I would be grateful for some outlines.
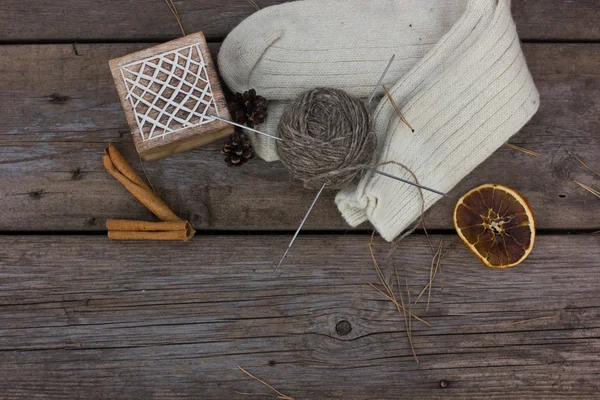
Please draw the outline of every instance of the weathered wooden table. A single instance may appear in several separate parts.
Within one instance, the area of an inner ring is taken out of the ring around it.
[[[422,302],[413,309],[432,326],[413,322],[413,341],[420,364],[414,362],[406,337],[404,321],[393,305],[365,283],[377,281],[367,246],[370,226],[348,232],[328,193],[319,202],[278,276],[270,273],[315,193],[290,180],[282,166],[256,160],[240,170],[225,166],[218,144],[147,164],[146,169],[161,197],[200,231],[192,243],[109,243],[103,225],[107,218],[153,219],[103,168],[100,158],[106,144],[113,141],[137,170],[141,170],[108,67],[108,60],[179,36],[178,26],[163,0],[35,0],[1,0],[0,11],[0,398],[267,398],[269,390],[237,369],[238,364],[294,399],[499,398],[600,398],[600,234],[599,200],[573,183],[573,178],[598,188],[600,181],[573,159],[569,150],[599,169],[600,63],[600,1],[514,0],[513,7],[528,63],[542,96],[541,110],[511,142],[541,153],[538,159],[504,146],[452,191],[455,198],[477,184],[497,181],[519,190],[530,200],[539,226],[537,249],[523,265],[505,272],[486,269],[458,241],[451,222],[452,199],[441,200],[427,215],[427,225],[436,244],[441,237],[451,250],[443,261],[444,289],[436,280],[428,312]],[[181,0],[176,3],[187,31],[204,30],[215,54],[226,33],[255,10],[245,0]],[[417,293],[428,281],[432,253],[425,236],[419,232],[402,243],[395,256],[396,263],[407,268],[411,289]],[[390,246],[376,239],[375,254],[384,258]],[[262,7],[282,1],[257,0]]]

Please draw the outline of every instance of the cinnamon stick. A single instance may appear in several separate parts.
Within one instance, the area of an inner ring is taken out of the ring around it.
[[[112,143],[109,143],[108,147],[105,149],[105,153],[109,156],[115,168],[129,179],[138,185],[148,190],[151,189],[132,168],[130,165]]]
[[[106,224],[109,239],[117,240],[181,240],[186,241],[192,238],[195,232],[190,223],[179,218],[154,192],[135,172],[128,162],[121,155],[113,144],[109,144],[102,158],[103,163],[107,171],[120,182],[124,185],[126,189],[163,222],[151,222],[131,220],[108,220]]]
[[[174,231],[185,230],[192,227],[189,222],[181,220],[179,221],[154,222],[120,219],[110,219],[112,220],[107,220],[106,225],[107,230],[124,231]]]
[[[150,240],[182,240],[186,241],[190,239],[194,236],[195,232],[191,225],[188,221],[182,221],[152,222],[132,220],[123,220],[115,219],[106,221],[106,227],[108,231],[109,238],[124,240],[140,240],[143,238]],[[142,235],[141,232],[153,233],[149,235]]]
[[[106,149],[102,159],[104,166],[109,173],[125,186],[128,191],[162,221],[182,221],[150,188],[135,172],[128,162],[123,157],[111,142]]]
[[[108,238],[115,240],[145,240],[168,241],[186,241],[191,238],[185,230],[181,230],[179,231],[161,231],[157,232],[145,231],[108,231]]]

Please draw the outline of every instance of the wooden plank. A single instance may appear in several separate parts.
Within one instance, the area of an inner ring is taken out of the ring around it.
[[[541,236],[531,257],[523,265],[504,271],[485,269],[453,235],[431,237],[434,244],[442,237],[450,250],[443,262],[444,289],[436,280],[428,313],[423,300],[412,310],[431,324],[431,328],[413,320],[413,340],[420,364],[414,362],[407,342],[403,318],[393,306],[365,283],[378,281],[367,249],[368,235],[308,236],[300,236],[280,274],[272,275],[272,267],[289,239],[285,236],[204,236],[187,243],[114,243],[101,236],[1,236],[0,247],[0,394],[10,399],[49,398],[268,398],[238,395],[232,391],[262,393],[268,390],[236,369],[238,364],[296,399],[428,398],[552,399],[566,397],[598,399],[600,364],[600,300],[597,295],[600,282],[600,235]],[[392,261],[406,269],[413,297],[428,281],[432,251],[424,236],[412,236],[402,243]],[[375,252],[383,266],[390,246],[376,239]]]
[[[108,218],[152,219],[151,215],[102,168],[101,155],[108,142],[114,142],[138,171],[142,172],[108,67],[108,60],[150,46],[146,44],[90,44],[77,46],[77,54],[71,45],[0,46],[0,104],[0,226],[0,230],[100,230]],[[533,119],[511,142],[541,153],[538,159],[503,146],[451,192],[455,198],[476,185],[491,182],[505,184],[523,193],[531,202],[540,229],[600,229],[600,215],[597,211],[597,199],[570,181],[575,178],[597,188],[600,184],[566,152],[571,150],[599,170],[597,124],[600,113],[600,44],[525,44],[524,48],[535,80],[541,93],[541,109]],[[315,195],[291,180],[282,165],[255,160],[241,168],[227,168],[220,153],[220,143],[146,164],[147,172],[158,192],[176,212],[193,223],[196,229],[295,229]],[[326,192],[307,222],[306,229],[347,229],[333,202],[334,194]],[[429,213],[426,224],[430,228],[452,229],[451,215],[454,199],[442,199]]]
[[[65,0],[61,1],[41,0],[24,2],[19,0],[3,0],[0,6],[0,41],[77,41],[96,40],[111,41],[134,40],[154,40],[161,41],[175,38],[181,35],[179,27],[164,0],[133,0],[129,1],[113,0],[96,1],[92,0]],[[562,0],[513,0],[513,13],[522,39],[600,40],[600,27],[597,22],[600,17],[600,4],[595,0],[579,0],[575,3]],[[203,31],[211,41],[221,40],[241,21],[256,11],[247,0],[198,0],[194,1],[175,1],[184,26],[188,33]],[[282,3],[286,0],[256,0],[261,7]]]

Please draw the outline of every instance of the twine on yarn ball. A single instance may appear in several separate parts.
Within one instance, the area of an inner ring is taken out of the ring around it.
[[[331,189],[339,189],[354,180],[371,161],[377,145],[377,138],[370,126],[370,115],[365,103],[341,90],[326,88],[316,88],[303,93],[286,107],[278,126],[278,136],[284,140],[277,143],[277,151],[280,159],[293,177],[302,181],[306,188],[317,189],[324,184]]]

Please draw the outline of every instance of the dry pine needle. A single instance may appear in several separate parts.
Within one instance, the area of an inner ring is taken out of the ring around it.
[[[372,283],[368,282],[366,283],[393,303],[399,311],[406,311],[405,307],[395,299],[386,294],[378,288]],[[431,327],[431,324],[414,314],[411,314],[414,319],[430,327]]]
[[[589,192],[599,198],[600,198],[600,192],[593,188],[580,182],[573,180],[573,182],[585,190]]]
[[[393,98],[388,90],[385,85],[380,86],[382,87],[388,99],[392,105],[402,122],[414,133],[415,131],[414,129],[405,118],[402,113],[399,107]]]
[[[524,153],[535,157],[540,157],[540,154],[538,153],[524,148],[510,143],[507,143],[505,144],[513,149]]]
[[[253,375],[246,370],[240,366],[236,366],[243,372],[250,377],[255,380],[267,387],[277,394],[277,398],[281,400],[294,400],[293,398],[282,393],[269,384]],[[248,394],[246,393],[241,393],[244,394]]]
[[[405,303],[403,293],[401,288],[401,284],[397,268],[394,264],[394,269],[398,293],[398,297],[397,298],[392,289],[392,285],[387,282],[374,254],[372,243],[375,235],[373,234],[368,244],[374,268],[375,269],[381,284],[387,293],[385,293],[370,282],[366,283],[393,303],[396,307],[397,311],[403,315],[409,345],[415,362],[419,363],[419,361],[413,344],[412,335],[412,319],[414,318],[430,327],[431,325],[412,313],[411,307],[410,290],[408,284],[408,278],[406,270],[404,268],[405,278],[405,285],[407,296],[407,300]]]
[[[398,273],[397,267],[394,266],[398,290],[398,294],[401,300],[404,312],[404,316],[405,326],[407,334],[409,345],[411,349],[415,362],[419,363],[413,343],[412,338],[412,327],[411,320],[412,322],[411,314],[412,316],[411,308],[410,293],[408,285],[408,280],[406,279],[407,302],[408,306],[408,318],[407,313],[404,303],[403,294],[401,290],[401,285]],[[404,269],[405,275],[406,278],[406,268]]]
[[[430,280],[426,285],[421,291],[412,305],[417,305],[419,301],[425,293],[425,292],[429,291],[428,296],[428,306],[431,291],[433,283],[439,272],[440,276],[442,280],[442,290],[443,288],[443,284],[442,267],[441,260],[449,253],[450,249],[443,253],[443,242],[441,239],[437,250],[433,250],[434,253],[431,264],[430,276]]]
[[[165,1],[169,8],[171,12],[175,17],[178,24],[183,35],[184,36],[186,35],[185,31],[183,27],[179,12],[178,11],[173,1],[174,0],[165,0]]]
[[[585,168],[592,173],[597,176],[600,176],[600,173],[597,171],[588,166],[582,159],[573,153],[569,151],[568,154],[572,156],[574,158]]]
[[[260,11],[260,6],[253,0],[247,0],[247,2],[251,5],[258,11]]]
[[[387,283],[383,273],[379,266],[373,251],[372,242],[374,238],[374,234],[373,234],[369,243],[368,244],[373,264],[381,284],[384,288],[387,293],[385,293],[374,285],[373,283],[367,281],[367,284],[393,303],[396,307],[399,312],[406,311],[404,305],[398,302],[395,296],[393,291],[388,283]],[[412,317],[426,325],[432,327],[429,323],[414,314],[410,313]]]
[[[408,320],[407,333],[410,347],[412,351],[415,362],[419,363],[413,344],[412,337],[412,318],[409,316],[412,314],[411,309],[411,300],[410,289],[408,281],[408,276],[405,266],[404,269],[405,281],[406,297],[407,295],[408,315],[409,313]],[[398,282],[398,288],[400,296],[403,294],[400,292],[400,284],[398,276],[397,269],[395,269]]]
[[[426,311],[430,310],[429,309],[431,294],[432,287],[433,285],[433,281],[434,277],[438,270],[440,266],[441,259],[443,248],[443,242],[444,241],[440,240],[439,247],[436,254],[433,258],[432,260],[430,272],[430,277],[427,302]],[[434,268],[434,261],[436,260],[436,256],[437,256],[437,260],[435,263],[435,271]]]

